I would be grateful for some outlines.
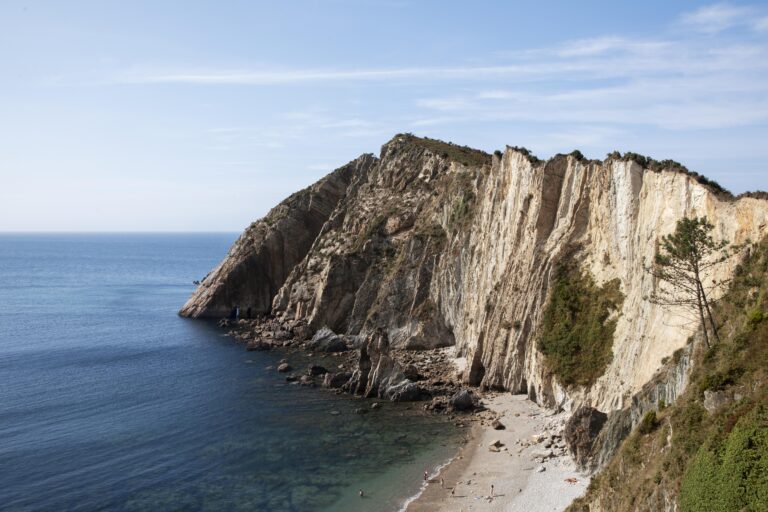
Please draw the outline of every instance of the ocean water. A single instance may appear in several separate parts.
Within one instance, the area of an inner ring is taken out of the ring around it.
[[[418,405],[385,404],[383,410],[361,415],[354,410],[371,402],[322,390],[291,386],[270,367],[285,355],[278,352],[245,352],[212,323],[182,319],[175,313],[193,290],[192,281],[203,277],[225,254],[235,234],[27,235],[0,234],[0,510],[39,511],[237,510],[260,511],[396,511],[421,485],[423,471],[435,467],[454,455],[462,432],[442,417],[423,414]]]

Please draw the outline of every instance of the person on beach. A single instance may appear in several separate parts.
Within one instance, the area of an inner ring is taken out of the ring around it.
[[[359,491],[359,495],[361,498],[364,497],[364,492],[361,488]]]
[[[428,472],[426,469],[424,472],[424,481],[426,482],[428,479]]]
[[[450,494],[452,498],[455,497],[455,493],[456,487],[458,484],[458,483],[451,489],[451,493]]]
[[[491,484],[490,489],[490,497],[493,498],[494,498],[494,486],[495,485]]]
[[[441,488],[444,488],[444,479],[442,476],[440,479],[440,484]]]

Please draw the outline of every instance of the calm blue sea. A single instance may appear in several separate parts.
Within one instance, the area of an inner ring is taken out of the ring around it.
[[[383,411],[360,415],[353,410],[370,404],[359,399],[290,385],[269,366],[285,356],[279,352],[245,352],[212,323],[182,319],[176,313],[193,289],[192,280],[200,279],[226,254],[235,234],[25,235],[0,234],[0,510],[47,511],[139,510],[358,511],[397,510],[405,498],[419,490],[423,471],[448,459],[455,451],[461,433],[443,418],[422,414],[417,406],[386,404]],[[358,488],[364,488],[368,498],[358,498]]]

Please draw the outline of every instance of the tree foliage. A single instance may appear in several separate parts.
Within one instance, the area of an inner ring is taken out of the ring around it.
[[[719,340],[716,324],[712,314],[712,301],[715,290],[727,283],[711,280],[712,271],[728,257],[728,241],[715,241],[711,234],[714,227],[705,216],[679,219],[674,233],[664,236],[656,252],[653,265],[648,271],[660,281],[660,285],[650,298],[652,302],[663,305],[682,306],[695,312],[702,326],[705,342],[710,347],[708,329]]]

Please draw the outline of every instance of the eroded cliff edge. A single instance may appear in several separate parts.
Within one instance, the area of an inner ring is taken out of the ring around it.
[[[630,159],[612,156],[601,162],[584,160],[579,154],[559,155],[545,162],[511,146],[494,155],[428,139],[401,134],[383,146],[379,159],[365,155],[282,203],[244,233],[221,264],[204,281],[180,313],[187,316],[224,317],[235,306],[270,315],[289,332],[296,326],[309,335],[324,326],[348,335],[382,333],[390,350],[416,350],[448,346],[463,365],[462,380],[467,383],[525,393],[546,406],[575,410],[584,404],[609,413],[631,406],[632,399],[662,366],[660,362],[684,346],[696,327],[677,312],[646,301],[656,283],[642,268],[652,259],[657,239],[673,230],[681,216],[707,216],[715,226],[715,236],[736,243],[761,239],[768,231],[768,201],[750,197],[733,199],[685,172],[657,165],[651,170]],[[565,386],[548,370],[536,345],[539,328],[558,270],[565,262],[576,267],[600,286],[617,281],[623,299],[616,313],[610,360],[600,377],[588,386]],[[727,279],[737,260],[723,264],[714,279]]]

